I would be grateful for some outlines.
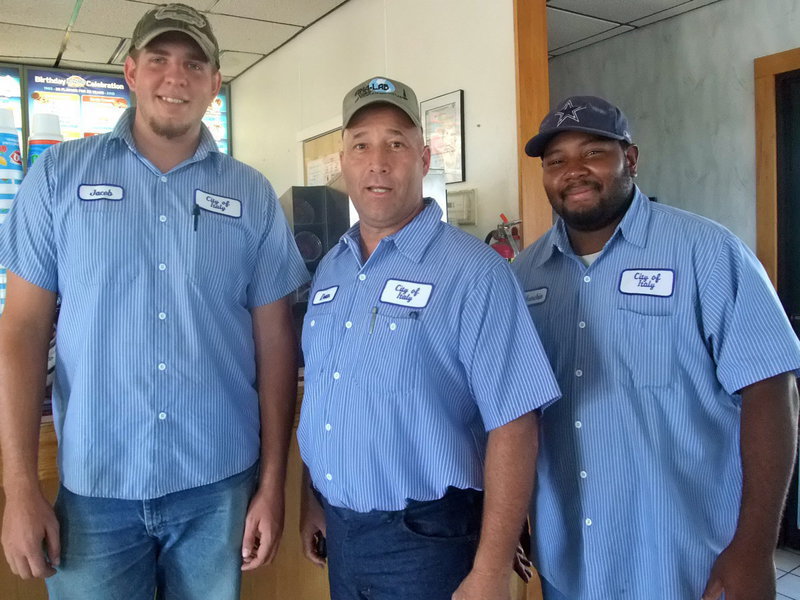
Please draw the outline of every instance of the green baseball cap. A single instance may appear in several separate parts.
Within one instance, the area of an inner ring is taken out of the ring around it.
[[[411,88],[402,82],[384,77],[374,77],[359,84],[346,94],[343,101],[343,128],[346,128],[353,117],[360,109],[375,103],[387,103],[400,109],[409,117],[416,127],[421,127],[419,112],[419,107],[415,93]]]
[[[156,37],[164,33],[175,31],[185,33],[195,40],[211,63],[218,69],[219,65],[219,47],[208,20],[200,13],[190,6],[178,3],[171,3],[158,6],[145,13],[134,29],[130,50],[143,48]]]

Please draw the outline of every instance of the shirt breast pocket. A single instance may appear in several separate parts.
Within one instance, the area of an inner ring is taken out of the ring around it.
[[[674,299],[642,295],[625,296],[617,308],[622,338],[619,343],[622,366],[617,372],[627,381],[632,380],[634,386],[638,388],[668,386],[674,382],[676,375],[675,370],[677,363],[675,355],[673,309]]]
[[[99,201],[82,203],[74,213],[75,220],[67,233],[67,243],[71,250],[66,254],[75,256],[77,260],[61,261],[65,270],[75,269],[75,275],[80,282],[94,285],[115,282],[127,282],[133,280],[141,273],[144,257],[141,253],[143,231],[137,212],[121,202]]]
[[[192,280],[199,284],[206,286],[212,284],[230,295],[238,297],[244,293],[249,277],[249,259],[247,249],[247,234],[241,220],[207,211],[202,211],[193,220],[193,230],[190,234],[190,245],[193,249],[189,272]]]
[[[334,315],[329,312],[322,312],[311,309],[304,317],[302,329],[302,347],[304,362],[304,375],[306,382],[312,382],[323,369],[330,356],[330,351],[334,337]]]
[[[407,392],[416,387],[420,364],[426,358],[420,355],[424,316],[422,312],[404,307],[385,304],[381,304],[370,318],[370,323],[358,380],[363,388],[374,394],[392,394],[401,390]]]

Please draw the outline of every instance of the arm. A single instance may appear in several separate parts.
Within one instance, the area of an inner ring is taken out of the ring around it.
[[[242,570],[251,570],[263,564],[269,563],[276,555],[283,528],[284,516],[284,489],[289,442],[294,418],[297,382],[297,346],[288,296],[272,303],[254,308],[252,313],[255,344],[261,431],[261,460],[258,487],[250,503],[246,519],[242,550],[243,562]]]
[[[717,600],[724,590],[726,600],[763,600],[775,598],[775,576],[773,553],[777,542],[779,523],[795,457],[798,413],[798,395],[794,376],[789,372],[755,383],[741,390],[742,400],[741,434],[740,439],[743,475],[742,499],[737,527],[731,542],[715,561],[702,600]]]
[[[56,572],[51,565],[58,565],[60,555],[59,526],[51,506],[43,496],[38,479],[38,442],[42,403],[44,398],[48,351],[56,305],[56,294],[32,284],[9,272],[7,283],[7,303],[0,321],[0,411],[0,446],[3,462],[3,480],[6,502],[3,516],[2,543],[5,556],[13,573],[25,579],[50,576]],[[47,556],[42,548],[45,543]]]
[[[300,526],[300,532],[303,551],[306,558],[317,566],[324,567],[326,557],[317,551],[317,540],[319,536],[325,537],[326,531],[326,524],[324,511],[311,490],[311,481],[308,468],[304,466],[301,487]]]
[[[527,515],[533,484],[538,443],[538,419],[535,413],[531,412],[491,431],[488,440],[485,467],[485,493],[480,542],[472,570],[453,595],[453,600],[505,600],[510,599],[510,578],[521,527]]]

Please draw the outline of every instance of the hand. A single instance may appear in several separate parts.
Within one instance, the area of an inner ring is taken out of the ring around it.
[[[511,600],[509,572],[505,571],[495,572],[490,573],[486,572],[476,571],[474,568],[462,582],[452,596],[452,600]]]
[[[242,571],[252,570],[262,565],[271,563],[277,553],[284,525],[284,495],[282,489],[267,489],[259,488],[251,500],[246,517],[242,549]]]
[[[741,544],[731,543],[719,556],[712,567],[709,579],[701,600],[719,600],[724,592],[726,600],[774,600],[776,595],[775,570],[772,553],[757,553]]]
[[[308,488],[309,487],[304,485],[301,496],[300,527],[300,534],[305,557],[314,564],[320,567],[324,567],[326,563],[326,559],[317,552],[316,540],[318,535],[324,536],[326,532],[326,524],[324,510]]]
[[[3,517],[2,544],[6,559],[13,573],[24,579],[49,577],[56,573],[55,567],[60,563],[60,527],[52,507],[38,490],[32,497],[7,495]]]

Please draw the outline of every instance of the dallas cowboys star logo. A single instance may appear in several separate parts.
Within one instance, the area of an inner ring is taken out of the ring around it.
[[[584,106],[574,107],[570,98],[560,110],[554,113],[559,119],[555,127],[559,127],[566,119],[571,119],[578,123],[580,122],[576,113],[580,110],[587,108]]]

